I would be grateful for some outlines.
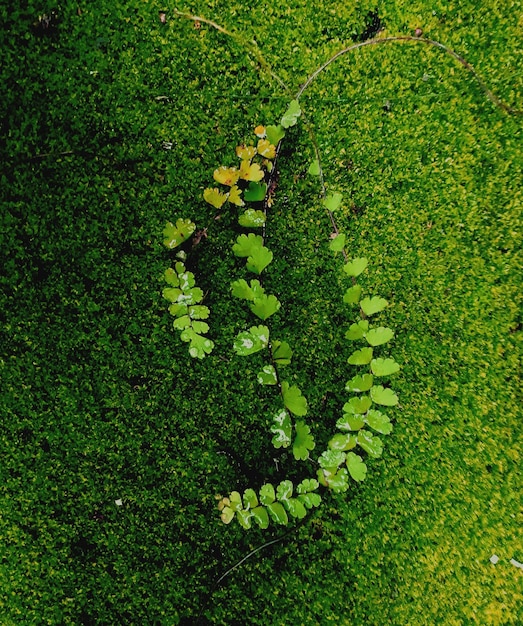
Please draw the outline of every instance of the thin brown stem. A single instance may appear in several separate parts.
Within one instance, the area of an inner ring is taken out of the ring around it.
[[[454,58],[472,74],[488,98],[494,104],[509,114],[518,115],[522,115],[523,111],[509,106],[499,98],[489,89],[484,81],[472,65],[466,59],[456,52],[438,41],[421,37],[407,36],[390,36],[392,37],[377,38],[371,39],[351,45],[335,54],[309,76],[307,80],[303,83],[295,96],[297,100],[320,73],[336,60],[342,56],[354,50],[367,46],[378,45],[395,42],[412,42],[421,43],[439,48]]]

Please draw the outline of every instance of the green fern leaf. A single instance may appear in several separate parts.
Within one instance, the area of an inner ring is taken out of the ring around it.
[[[275,448],[286,448],[291,444],[292,428],[292,423],[288,413],[284,408],[273,416],[274,423],[269,430],[275,435],[272,439],[272,443]]]
[[[254,251],[258,249],[263,247],[263,239],[260,235],[256,235],[252,233],[243,234],[238,237],[235,243],[232,248],[234,254],[239,257],[248,257],[252,255]]]
[[[262,320],[265,320],[279,310],[281,306],[281,304],[277,298],[273,295],[266,296],[265,294],[255,298],[253,302],[250,306],[251,311],[259,318]]]
[[[302,394],[300,389],[296,386],[291,386],[285,381],[281,382],[284,404],[289,411],[295,415],[300,416],[306,415],[308,409],[307,400]]]
[[[385,388],[380,385],[371,387],[370,393],[372,400],[377,404],[385,406],[393,406],[397,405],[399,400],[397,395],[389,388]]]
[[[346,465],[349,473],[354,480],[359,482],[364,480],[367,472],[367,467],[360,456],[352,452],[347,453]]]
[[[248,331],[243,331],[238,334],[234,341],[233,348],[236,353],[240,356],[246,356],[257,352],[263,349],[268,345],[269,339],[269,329],[265,326],[259,326],[255,327],[251,327]]]
[[[382,327],[377,327],[379,328],[374,328],[368,331],[365,336],[366,341],[373,347],[377,346],[382,345],[390,341],[394,337],[394,332],[390,328]]]
[[[246,265],[247,269],[252,272],[257,274],[261,274],[264,269],[272,262],[273,258],[273,253],[269,249],[264,246],[253,249],[251,255],[248,257]]]
[[[360,258],[355,258],[345,264],[343,268],[345,273],[350,276],[355,277],[359,276],[366,268],[368,264],[368,260],[364,257],[358,257]]]
[[[167,222],[163,230],[164,240],[164,245],[170,249],[176,248],[177,247],[186,241],[195,230],[196,226],[191,220],[178,218],[175,225],[171,222]]]
[[[372,360],[370,364],[371,370],[375,376],[379,376],[378,377],[391,375],[399,371],[400,365],[392,358],[378,358]]]
[[[310,427],[300,420],[295,425],[296,435],[293,444],[293,455],[296,460],[305,460],[309,458],[309,452],[314,449],[315,445],[314,439],[310,432]]]
[[[363,311],[367,316],[371,316],[385,309],[388,305],[388,301],[385,299],[378,296],[375,296],[371,298],[367,297],[360,301],[360,306]]]

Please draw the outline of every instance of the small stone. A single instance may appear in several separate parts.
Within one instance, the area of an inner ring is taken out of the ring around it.
[[[492,564],[497,564],[499,561],[499,557],[497,555],[493,554],[489,559]]]

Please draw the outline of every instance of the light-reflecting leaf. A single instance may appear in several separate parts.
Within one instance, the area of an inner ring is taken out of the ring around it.
[[[184,315],[174,320],[173,324],[173,328],[177,330],[183,330],[191,326],[191,320],[189,316],[188,315]]]
[[[202,359],[204,358],[206,354],[210,354],[214,347],[214,343],[206,337],[200,335],[193,330],[189,328],[182,331],[180,336],[183,341],[190,341],[189,349],[189,353],[192,357]]]
[[[281,125],[270,125],[266,127],[266,132],[267,138],[270,142],[272,144],[276,146],[283,139],[285,135],[285,131]]]
[[[346,455],[343,451],[330,448],[322,453],[318,460],[319,465],[323,468],[337,468],[345,461]]]
[[[361,376],[356,376],[346,383],[345,390],[351,392],[363,392],[367,391],[372,387],[373,383],[373,376],[370,374],[364,374]]]
[[[303,503],[299,499],[295,498],[291,498],[283,502],[292,517],[299,519],[303,519],[307,514],[306,509]]]
[[[399,400],[397,395],[389,388],[385,388],[380,385],[371,387],[370,393],[372,400],[377,404],[385,406],[393,406],[397,405]]]
[[[369,432],[364,430],[360,430],[357,436],[357,442],[360,447],[368,453],[371,457],[377,458],[381,456],[383,450],[383,446],[380,438],[373,435]]]
[[[367,258],[363,257],[358,257],[360,258],[355,258],[345,264],[343,268],[346,274],[350,276],[355,277],[359,276],[366,268],[368,264]]]
[[[381,327],[373,328],[368,331],[365,336],[366,341],[372,346],[377,346],[382,345],[390,341],[394,337],[394,333],[391,328]]]
[[[315,445],[314,439],[310,432],[310,427],[301,421],[297,421],[295,425],[296,435],[293,444],[293,455],[296,460],[305,460],[309,458],[309,452],[314,449]]]
[[[293,491],[293,483],[289,480],[285,480],[280,482],[280,483],[277,487],[277,499],[282,502],[292,497]]]
[[[241,145],[236,147],[236,155],[243,161],[250,161],[255,156],[257,151],[254,146]]]
[[[356,351],[348,358],[348,363],[352,365],[363,365],[368,364],[372,360],[373,352],[373,348],[363,348]]]
[[[257,376],[257,380],[259,384],[268,385],[277,385],[277,377],[275,368],[271,365],[265,365],[262,369]]]
[[[266,507],[270,516],[274,522],[278,524],[285,525],[288,523],[288,518],[287,513],[285,509],[281,503],[277,502],[272,502],[274,503],[267,504]]]
[[[263,349],[267,346],[269,338],[269,329],[265,326],[259,326],[257,327],[252,327],[247,331],[240,331],[234,341],[233,348],[236,353],[241,356],[246,356],[257,352]]]
[[[183,303],[187,305],[191,305],[196,304],[203,299],[203,291],[199,288],[195,287],[188,290],[184,293],[179,296],[177,300],[179,303]]]
[[[167,287],[163,289],[162,294],[164,298],[171,302],[175,302],[179,299],[178,298],[182,293],[181,289],[174,287]]]
[[[363,338],[368,330],[369,326],[369,322],[366,320],[359,320],[361,321],[351,324],[349,329],[345,334],[345,338],[351,340],[358,340]]]
[[[328,445],[330,449],[336,450],[345,451],[353,449],[357,444],[356,435],[349,433],[345,434],[337,433],[330,439]],[[343,430],[350,430],[350,428],[347,428]]]
[[[385,299],[378,296],[375,296],[371,298],[367,297],[361,300],[360,305],[361,308],[366,315],[370,316],[382,311],[388,306],[388,301]]]
[[[251,488],[246,489],[243,495],[243,504],[245,509],[250,509],[255,508],[258,504],[258,499],[255,491]]]
[[[360,300],[362,292],[362,287],[357,284],[347,289],[343,297],[343,301],[347,304],[357,304]]]
[[[290,387],[288,382],[284,381],[281,384],[284,404],[289,411],[295,415],[300,416],[306,415],[308,408],[307,401],[298,387],[294,385]]]
[[[244,227],[249,228],[258,228],[263,226],[266,220],[266,217],[263,211],[251,209],[247,209],[244,213],[239,216],[239,224]]]
[[[208,307],[203,305],[197,305],[193,306],[188,306],[188,313],[192,319],[206,319],[209,317],[210,311]]]
[[[191,302],[185,302],[188,304],[195,304],[200,303],[204,296],[203,290],[198,287],[192,287],[187,293],[191,298]]]
[[[314,491],[318,489],[319,485],[318,481],[314,479],[307,479],[301,480],[303,481],[297,485],[296,492],[299,494],[303,494],[308,493]]]
[[[345,245],[346,238],[345,234],[341,233],[334,238],[334,240],[333,238],[329,244],[329,249],[332,251],[337,252],[341,252],[343,249]]]
[[[256,235],[252,233],[243,234],[238,237],[235,243],[232,248],[234,254],[239,257],[248,257],[253,254],[254,251],[263,247],[263,239],[260,235]]]
[[[258,154],[259,154],[265,158],[270,159],[274,159],[276,155],[276,146],[272,144],[268,139],[259,139],[257,146],[257,150]]]
[[[259,506],[251,510],[252,517],[261,529],[266,529],[269,525],[269,517],[266,508],[262,506]]]
[[[389,418],[386,414],[380,412],[380,411],[371,409],[364,417],[366,423],[374,430],[382,434],[389,434],[393,428]]]
[[[237,168],[231,167],[222,166],[213,171],[213,177],[215,181],[228,186],[231,187],[236,184],[239,178],[240,174]]]
[[[367,471],[367,467],[360,456],[350,451],[347,455],[346,463],[348,471],[352,478],[356,481],[364,481]]]
[[[281,306],[281,304],[277,298],[273,295],[263,295],[255,298],[253,302],[250,306],[251,311],[259,318],[262,320],[265,320],[279,310]]]
[[[320,468],[318,471],[318,479],[321,484],[331,489],[336,493],[346,492],[349,487],[347,470],[345,468],[341,468],[334,472],[329,472],[328,470]]]
[[[229,498],[230,502],[230,506],[234,511],[238,511],[242,509],[242,501],[240,493],[238,491],[234,491],[230,493]]]
[[[217,188],[206,188],[203,194],[204,200],[213,206],[218,209],[227,201],[227,194],[223,193]]]
[[[359,430],[363,427],[365,423],[362,415],[357,414],[345,413],[342,418],[338,418],[336,425],[340,430],[353,431]]]
[[[237,511],[237,519],[240,524],[243,528],[247,530],[251,528],[251,521],[252,513],[251,511],[247,511],[242,509]]]
[[[172,249],[180,245],[187,240],[196,229],[196,225],[191,220],[179,218],[174,225],[172,222],[167,222],[163,230],[164,240],[164,245],[170,249]]]
[[[275,362],[280,365],[286,365],[291,362],[292,354],[292,350],[287,342],[274,341],[272,344],[272,355]]]
[[[265,506],[274,502],[275,498],[275,491],[273,485],[268,483],[262,486],[259,492],[259,497],[261,504]]]
[[[275,435],[272,439],[272,443],[275,448],[286,448],[291,444],[292,428],[292,423],[288,413],[284,408],[273,416],[274,423],[269,430]]]
[[[350,397],[349,401],[344,404],[343,409],[344,413],[355,414],[365,414],[372,404],[372,399],[368,396]]]
[[[301,114],[301,109],[298,100],[292,100],[289,104],[287,109],[280,122],[282,127],[286,129],[296,124],[298,119]]]
[[[178,317],[187,314],[188,310],[188,306],[184,304],[174,303],[169,306],[168,310],[171,315]]]
[[[372,360],[370,364],[371,370],[375,376],[386,376],[391,375],[399,371],[400,365],[392,358],[378,358]]]
[[[263,246],[262,247],[254,249],[249,257],[248,257],[246,266],[248,270],[253,272],[259,274],[271,263],[273,259],[273,255],[272,251],[267,248]]]

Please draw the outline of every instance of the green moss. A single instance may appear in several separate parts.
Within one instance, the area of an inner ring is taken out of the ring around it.
[[[403,365],[395,385],[401,404],[382,459],[370,461],[367,480],[338,497],[326,494],[324,506],[286,539],[254,555],[215,586],[218,577],[258,545],[277,536],[220,525],[214,495],[279,478],[270,441],[271,398],[256,384],[257,361],[234,357],[232,338],[251,322],[243,304],[230,296],[230,282],[243,272],[243,262],[230,251],[239,231],[227,212],[218,219],[201,197],[216,166],[235,162],[234,145],[251,137],[254,125],[276,121],[290,99],[238,43],[208,27],[168,15],[164,25],[152,3],[129,2],[82,7],[64,3],[55,32],[35,34],[32,26],[43,10],[32,2],[0,9],[3,101],[0,237],[2,335],[0,345],[1,540],[6,552],[0,572],[0,610],[4,624],[171,624],[203,614],[213,624],[288,624],[517,624],[523,605],[519,572],[508,559],[521,560],[519,505],[521,405],[518,383],[521,365],[521,123],[494,107],[464,68],[440,50],[411,43],[364,48],[338,60],[317,78],[299,101],[319,140],[328,189],[344,193],[337,219],[355,256],[368,256],[371,268],[363,287],[391,301],[383,320],[396,331],[390,353]],[[314,156],[303,126],[291,129],[280,164],[280,179],[266,234],[275,259],[266,273],[266,288],[283,302],[273,319],[274,335],[291,343],[295,354],[290,381],[304,390],[318,443],[326,443],[343,402],[350,348],[342,338],[352,316],[340,299],[347,282],[328,246],[331,227],[306,170]],[[517,8],[489,3],[362,3],[344,6],[296,1],[292,7],[198,1],[192,9],[255,42],[293,92],[324,60],[359,37],[376,7],[388,34],[412,34],[416,28],[465,55],[497,95],[513,106],[522,108]],[[179,217],[190,218],[210,232],[189,262],[209,305],[214,354],[195,363],[173,329],[161,295],[163,271],[171,261],[161,242],[164,223]]]

